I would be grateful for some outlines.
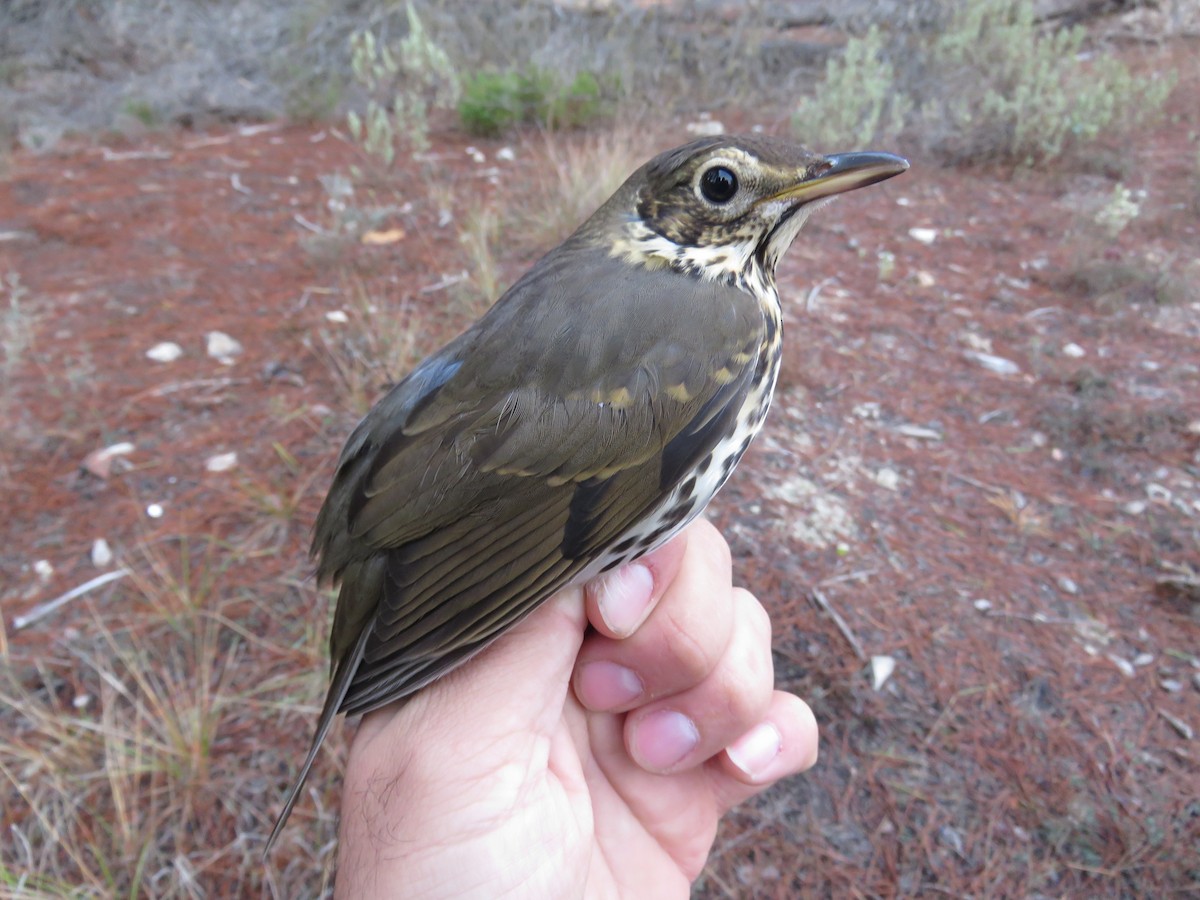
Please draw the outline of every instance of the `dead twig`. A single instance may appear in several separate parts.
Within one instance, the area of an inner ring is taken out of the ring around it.
[[[16,617],[13,621],[13,630],[20,630],[38,621],[73,600],[91,591],[124,577],[129,574],[128,570],[122,568],[102,574],[72,589],[52,600],[34,607],[24,615]]]
[[[867,660],[867,656],[861,644],[840,614],[833,608],[828,599],[819,588],[815,587],[808,592],[814,603],[831,618],[842,635],[849,644],[859,660],[864,662]]]

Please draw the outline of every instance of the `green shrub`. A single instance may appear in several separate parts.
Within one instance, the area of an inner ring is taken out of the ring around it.
[[[792,118],[793,129],[802,140],[818,147],[865,146],[876,140],[888,141],[899,132],[912,104],[905,95],[895,90],[897,78],[895,68],[885,56],[885,38],[876,26],[872,26],[862,38],[851,38],[840,56],[831,57],[827,62],[824,80],[813,95],[802,100]]]
[[[551,130],[579,127],[603,114],[603,100],[600,82],[593,73],[581,71],[569,82],[562,81],[555,73],[534,67],[522,71],[480,72],[466,80],[458,107],[460,119],[467,130],[474,134],[491,136],[523,123],[535,123]]]
[[[792,126],[802,138],[828,147],[848,143],[858,146],[894,138],[905,118],[909,137],[919,146],[953,162],[1001,161],[1027,165],[1079,151],[1101,138],[1118,139],[1161,113],[1175,78],[1135,76],[1119,59],[1104,55],[1088,61],[1083,53],[1087,33],[1080,27],[1045,29],[1036,21],[1033,0],[944,0],[936,5],[933,28],[928,21],[885,36],[873,26],[864,36],[850,38],[842,55],[828,63],[824,79],[798,107]]]

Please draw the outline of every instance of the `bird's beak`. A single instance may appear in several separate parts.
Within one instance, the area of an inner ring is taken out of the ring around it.
[[[909,168],[908,161],[896,155],[880,152],[850,152],[830,155],[809,166],[801,180],[770,198],[789,200],[798,206],[880,182],[903,172]]]

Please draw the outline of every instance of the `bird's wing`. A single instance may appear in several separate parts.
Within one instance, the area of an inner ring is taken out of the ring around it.
[[[342,581],[331,651],[335,665],[352,654],[364,627],[371,631],[354,674],[346,673],[341,710],[359,713],[409,694],[458,664],[580,571],[659,501],[727,432],[751,385],[761,342],[762,314],[753,298],[734,288],[661,270],[637,272],[602,257],[557,261],[552,256],[523,279],[479,324],[403,381],[361,424],[347,446],[314,539],[322,574]],[[618,305],[631,318],[615,322],[599,287],[628,293]],[[544,312],[562,304],[571,305],[570,327]]]

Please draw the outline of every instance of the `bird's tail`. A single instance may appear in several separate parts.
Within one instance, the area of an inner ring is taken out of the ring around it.
[[[283,808],[267,841],[263,851],[264,859],[270,852],[273,845],[281,833],[299,797],[321,746],[339,711],[362,659],[368,639],[372,631],[372,627],[364,627],[361,632],[352,652],[337,668],[330,685],[309,750],[298,775],[288,791]]]

